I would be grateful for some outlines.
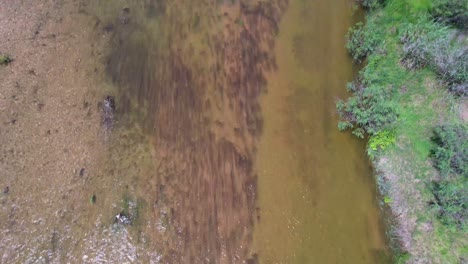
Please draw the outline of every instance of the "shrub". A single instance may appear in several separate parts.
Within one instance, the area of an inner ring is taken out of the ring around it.
[[[384,150],[391,145],[395,143],[396,139],[396,135],[394,131],[384,130],[380,131],[371,137],[369,141],[369,146],[372,151]]]
[[[424,23],[420,23],[416,24],[407,24],[402,27],[400,34],[400,40],[403,45],[403,54],[402,63],[406,68],[411,69],[417,69],[426,66],[430,60],[429,55],[429,47],[430,37],[437,34],[433,30],[438,28],[431,26],[434,24]],[[429,34],[432,32],[431,36]]]
[[[442,223],[449,226],[454,225],[459,228],[466,229],[466,219],[468,219],[468,212],[467,208],[468,202],[468,125],[464,124],[458,125],[448,125],[436,127],[434,131],[434,137],[431,139],[435,142],[435,146],[431,152],[435,168],[439,170],[442,178],[438,181],[432,183],[431,189],[435,198],[434,206]]]
[[[466,221],[468,218],[468,186],[467,179],[461,176],[459,179],[447,181],[443,180],[439,182],[433,182],[431,188],[435,198],[435,202],[433,205],[436,209],[438,213],[437,215],[443,224],[449,226],[453,225],[461,229],[466,231]]]
[[[0,53],[0,65],[6,65],[12,62],[12,61],[11,57],[10,57],[6,55],[1,55]]]
[[[436,127],[434,131],[434,135],[432,139],[436,146],[432,149],[431,154],[435,168],[438,169],[442,177],[446,178],[452,175],[460,175],[464,177],[468,177],[468,125],[464,124],[459,125],[449,125]]]
[[[462,29],[468,29],[468,1],[464,0],[438,0],[434,1],[433,5],[430,11],[432,16],[437,20],[435,21],[446,23],[450,23]]]
[[[403,45],[403,53],[402,64],[409,69],[415,69],[427,66],[434,70],[447,84],[447,86],[452,93],[464,96],[468,95],[468,48],[462,43],[452,40],[452,35],[449,29],[438,23],[432,22],[423,16],[417,23],[403,25],[400,31],[400,40]]]
[[[373,135],[386,128],[391,128],[392,124],[397,120],[397,115],[396,110],[390,99],[393,89],[391,86],[386,87],[384,86],[370,85],[366,87],[359,81],[358,81],[348,84],[348,89],[354,94],[345,102],[340,100],[337,104],[337,108],[339,112],[341,120],[338,125],[340,130],[353,129],[353,134],[363,139],[365,133]]]
[[[432,51],[433,63],[433,67],[440,77],[446,82],[447,82],[449,91],[457,95],[464,96],[468,95],[468,47],[458,46],[451,48],[446,44],[445,46],[443,42],[435,45]]]
[[[368,30],[366,25],[365,27],[362,22],[358,22],[354,27],[350,28],[347,34],[347,42],[346,47],[350,53],[354,60],[360,62],[367,56],[374,51],[376,47],[378,42],[375,34]]]

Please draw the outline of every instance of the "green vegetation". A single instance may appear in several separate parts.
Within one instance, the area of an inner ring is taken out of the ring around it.
[[[390,207],[398,218],[390,236],[396,237],[396,262],[459,263],[466,253],[468,209],[468,127],[461,118],[462,104],[466,104],[468,93],[468,41],[466,36],[468,0],[361,0],[362,5],[368,9],[365,23],[359,23],[349,30],[347,47],[351,55],[358,63],[365,61],[365,65],[354,82],[347,84],[352,97],[337,103],[341,120],[338,125],[340,130],[351,130],[357,137],[369,139],[367,152],[379,171],[378,183],[383,196],[383,203]]]
[[[440,126],[435,129],[433,139],[435,145],[431,152],[434,165],[440,173],[441,179],[433,183],[431,187],[435,197],[434,206],[442,223],[449,227],[454,226],[462,230],[467,230],[468,226],[466,222],[468,218],[468,126],[466,125],[450,125]]]
[[[400,38],[403,45],[403,59],[402,63],[409,69],[415,69],[427,66],[431,68],[446,84],[450,91],[458,95],[468,95],[468,48],[465,42],[453,40],[450,35],[454,33],[450,29],[435,22],[431,22],[427,17],[423,17],[413,24],[407,24],[401,29]]]
[[[464,0],[439,0],[434,2],[431,11],[431,15],[440,22],[450,23],[457,27],[461,29],[468,29],[468,1]]]
[[[96,202],[96,196],[94,193],[90,198],[90,202],[91,204],[95,204]]]
[[[365,26],[362,22],[358,22],[354,27],[350,29],[347,35],[348,40],[346,46],[353,58],[359,62],[367,56],[372,53],[377,45],[378,39],[374,38],[375,35],[366,29],[370,26]]]
[[[384,4],[385,2],[385,0],[359,0],[360,3],[363,7],[368,8],[375,8],[380,6]]]
[[[468,185],[466,179],[457,178],[452,180],[443,180],[433,183],[432,190],[435,196],[435,202],[433,205],[436,209],[439,217],[443,224],[450,228],[454,226],[466,233],[467,226],[466,219],[468,219],[468,212],[467,208],[468,200]]]
[[[140,215],[144,206],[145,202],[141,199],[134,198],[132,197],[128,194],[124,194],[122,199],[121,202],[121,210],[120,215],[125,218],[125,222],[128,224],[137,225],[141,224],[140,221]]]
[[[388,147],[395,143],[396,139],[394,131],[382,130],[377,133],[371,137],[370,136],[369,143],[369,151],[373,152],[369,152],[369,156],[373,156],[374,151],[384,150]]]
[[[12,58],[7,55],[4,55],[0,54],[0,66],[3,65],[7,65],[13,61]]]
[[[465,177],[468,177],[468,125],[464,124],[457,125],[449,125],[439,126],[435,128],[433,140],[436,144],[432,151],[432,156],[434,160],[434,164],[443,178],[448,178],[452,175],[457,175]]]
[[[384,202],[385,204],[389,204],[393,202],[393,201],[390,197],[386,196],[384,198]]]

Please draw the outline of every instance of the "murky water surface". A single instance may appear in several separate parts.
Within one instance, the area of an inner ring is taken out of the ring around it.
[[[339,0],[326,1],[308,0],[298,0],[289,2],[289,8],[282,21],[275,51],[279,71],[268,75],[268,95],[262,99],[262,111],[264,119],[264,132],[261,138],[256,166],[258,173],[258,203],[260,210],[260,219],[255,228],[255,247],[263,263],[389,263],[386,245],[378,210],[374,184],[362,143],[346,133],[340,133],[336,127],[338,121],[335,105],[337,99],[346,97],[345,86],[353,77],[353,68],[345,49],[345,34],[353,21],[351,1]]]
[[[0,262],[51,263],[79,262],[94,263],[384,263],[387,250],[376,201],[375,187],[362,145],[349,135],[336,131],[335,99],[345,96],[345,83],[353,78],[352,65],[344,48],[344,36],[352,20],[352,2],[345,0],[283,0],[260,1],[186,0],[83,1],[63,7],[63,11],[80,17],[90,34],[84,42],[92,47],[91,62],[86,66],[96,81],[88,93],[98,102],[96,114],[106,116],[104,96],[115,97],[115,113],[100,125],[100,132],[85,138],[93,145],[92,161],[87,167],[37,185],[33,167],[24,177],[8,176],[2,184],[10,184],[15,191],[1,196],[1,229]],[[34,190],[40,190],[42,194],[34,195]]]

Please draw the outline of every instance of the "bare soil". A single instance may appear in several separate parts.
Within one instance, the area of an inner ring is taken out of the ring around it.
[[[103,142],[100,130],[100,113],[97,107],[102,95],[99,85],[98,70],[93,59],[93,48],[89,43],[91,26],[87,17],[79,12],[80,7],[77,1],[8,1],[0,6],[0,52],[10,55],[13,59],[12,63],[0,69],[0,188],[9,190],[0,195],[0,262],[5,263],[60,260],[66,253],[59,244],[73,243],[80,246],[80,237],[73,239],[69,233],[91,225],[79,212],[85,211],[88,205],[87,180],[98,170],[97,163],[102,157]]]

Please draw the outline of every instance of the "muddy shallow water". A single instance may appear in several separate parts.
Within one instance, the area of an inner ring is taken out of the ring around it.
[[[268,94],[262,98],[262,112],[264,119],[264,132],[260,140],[256,166],[258,173],[258,205],[260,209],[260,220],[255,229],[255,248],[263,263],[390,263],[378,207],[372,173],[365,156],[363,143],[349,134],[337,131],[337,116],[335,105],[337,98],[346,98],[346,82],[352,80],[354,71],[349,56],[344,48],[347,29],[358,16],[358,12],[353,16],[353,9],[349,1],[335,0],[330,1],[298,0],[289,2],[289,8],[282,20],[275,48],[278,70],[268,75]]]
[[[46,2],[36,7],[31,2],[17,3],[0,9],[4,23],[0,32],[8,40],[0,43],[0,47],[18,55],[18,62],[0,70],[6,81],[2,83],[2,118],[8,119],[2,131],[1,187],[9,188],[0,197],[0,263],[53,263],[77,262],[94,263],[382,263],[387,253],[370,170],[361,144],[350,136],[337,131],[334,103],[337,97],[345,97],[345,83],[352,78],[352,65],[344,48],[344,35],[352,20],[352,4],[346,0],[196,1],[191,0],[83,1]],[[115,98],[115,114],[102,109],[108,95]],[[18,101],[15,82],[25,86],[24,100]],[[27,41],[14,48],[13,41],[23,32],[31,32],[20,37]],[[38,104],[38,110],[27,107],[32,101]],[[19,24],[28,30],[9,30]],[[36,12],[38,17],[27,21],[28,15]],[[30,55],[44,53],[40,59]]]

